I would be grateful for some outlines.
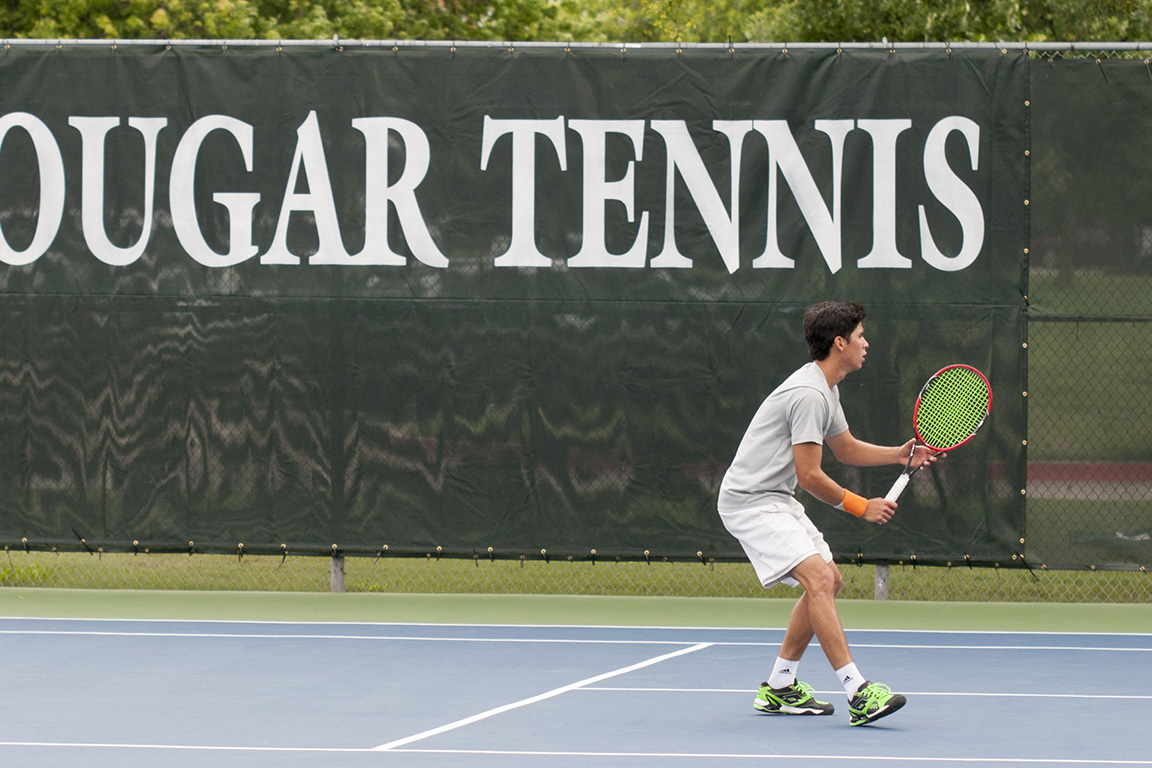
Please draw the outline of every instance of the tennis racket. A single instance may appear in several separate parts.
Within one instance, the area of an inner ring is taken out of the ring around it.
[[[914,408],[913,423],[916,436],[905,469],[884,498],[895,502],[909,482],[911,477],[920,467],[912,468],[911,463],[917,442],[936,452],[950,451],[969,441],[981,427],[990,411],[992,392],[989,382],[981,372],[971,366],[956,364],[945,367],[931,376],[921,389]]]

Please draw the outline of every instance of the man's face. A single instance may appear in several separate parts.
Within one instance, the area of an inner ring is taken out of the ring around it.
[[[863,366],[869,345],[864,336],[863,324],[859,323],[850,335],[845,341],[844,356],[846,361],[853,364],[853,370],[858,370]]]

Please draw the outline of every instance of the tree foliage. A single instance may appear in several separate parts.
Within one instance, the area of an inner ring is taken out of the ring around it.
[[[569,0],[7,0],[0,5],[0,36],[8,38],[203,39],[331,39],[334,35],[346,39],[572,40],[581,15]]]
[[[1136,41],[1152,39],[1152,0],[0,0],[0,36],[8,38],[200,39],[376,39],[622,41],[744,42],[957,41]]]

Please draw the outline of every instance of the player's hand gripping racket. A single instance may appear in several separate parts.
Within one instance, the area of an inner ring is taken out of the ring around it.
[[[979,371],[969,366],[957,364],[945,367],[930,377],[923,387],[915,404],[913,422],[916,437],[904,471],[897,479],[885,498],[890,501],[896,501],[913,475],[922,465],[913,468],[911,464],[917,441],[935,452],[949,451],[969,441],[981,427],[990,411],[992,396],[991,388],[985,376]]]

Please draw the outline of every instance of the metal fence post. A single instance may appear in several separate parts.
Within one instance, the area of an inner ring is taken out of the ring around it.
[[[887,600],[889,597],[889,566],[886,564],[878,564],[875,568],[875,579],[874,598],[877,600]]]
[[[330,582],[331,586],[330,591],[334,593],[341,593],[345,592],[345,559],[343,555],[334,555],[329,559],[331,560],[330,571]]]

